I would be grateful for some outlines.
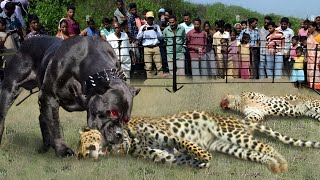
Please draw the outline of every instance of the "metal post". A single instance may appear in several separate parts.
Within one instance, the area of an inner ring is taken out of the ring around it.
[[[176,54],[177,54],[176,49],[176,44],[177,46],[176,39],[176,35],[174,35],[173,40],[173,45],[172,43],[173,49],[173,60],[172,58],[173,63],[173,67],[172,74],[173,72],[172,87],[172,91],[167,88],[165,89],[168,91],[174,93],[182,88],[184,86],[182,86],[178,88],[177,85],[177,61],[176,63],[177,59]]]
[[[275,79],[275,73],[276,59],[276,43],[274,46],[274,52],[273,57],[274,55],[273,64],[273,72],[272,83],[274,83]]]
[[[315,80],[316,72],[317,68],[316,70],[317,64],[317,55],[318,45],[317,43],[315,50],[316,51],[315,54],[314,68],[313,75],[313,80],[312,89],[314,89],[315,85]]]
[[[176,75],[177,69],[177,64],[176,59],[177,61],[176,54],[176,35],[174,35],[173,40],[173,81],[172,79],[173,85],[172,83],[173,92],[176,92],[178,90],[177,87],[177,73]]]
[[[229,41],[227,41],[226,53],[225,51],[226,55],[227,54],[225,57],[226,59],[225,64],[226,62],[225,66],[225,69],[226,83],[228,83],[228,54]]]
[[[121,46],[122,40],[118,40],[118,44],[119,58],[119,62],[121,66]]]

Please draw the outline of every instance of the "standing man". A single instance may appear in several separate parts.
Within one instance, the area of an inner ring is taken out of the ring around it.
[[[190,31],[194,29],[194,25],[192,24],[191,15],[189,12],[185,12],[183,16],[184,16],[184,22],[180,24],[185,30],[186,34]],[[190,76],[192,75],[191,64],[191,59],[189,50],[186,45],[185,48],[185,66],[186,74]]]
[[[15,11],[15,15],[19,20],[22,26],[23,29],[24,26],[24,20],[22,14],[22,8],[23,4],[21,3],[29,3],[27,2],[23,2],[25,1],[20,2],[20,0],[3,0],[1,3],[1,9],[4,10],[5,5],[7,2],[11,2],[15,3],[16,6]]]
[[[248,20],[248,27],[242,31],[239,37],[241,39],[242,39],[243,33],[249,34],[251,39],[250,46],[251,44],[251,52],[252,56],[251,58],[252,60],[251,65],[252,69],[251,70],[251,74],[253,79],[259,79],[259,63],[260,65],[259,58],[260,58],[259,55],[260,52],[259,47],[260,36],[259,35],[259,31],[257,27],[258,19],[256,18],[251,18],[249,19]]]
[[[283,50],[284,57],[283,55],[284,71],[288,74],[286,75],[290,76],[290,72],[291,66],[290,68],[289,57],[285,55],[287,55],[289,50],[290,50],[292,37],[294,36],[294,31],[290,28],[288,26],[289,22],[289,18],[285,17],[283,17],[280,21],[280,27],[276,28],[276,30],[279,30],[283,32],[285,39],[284,52]]]
[[[183,16],[184,16],[184,22],[180,24],[183,28],[184,27],[186,34],[190,31],[194,29],[194,25],[192,24],[191,15],[189,12],[185,12]]]
[[[124,1],[122,0],[116,0],[116,4],[117,8],[115,12],[114,11],[114,16],[116,16],[118,21],[122,28],[120,28],[124,31],[126,31],[127,27],[127,11],[125,7]]]
[[[127,78],[130,78],[131,62],[129,51],[130,46],[129,39],[127,33],[121,32],[120,25],[118,22],[115,22],[112,24],[115,31],[114,33],[110,33],[107,37],[107,40],[114,50],[119,59],[121,65],[121,69],[122,69],[124,73]]]
[[[260,56],[259,73],[259,78],[262,79],[266,78],[267,74],[266,73],[267,55],[266,38],[269,33],[268,27],[268,23],[272,21],[272,18],[269,16],[265,16],[264,21],[264,25],[263,27],[259,29],[260,42]]]
[[[75,13],[75,8],[76,10],[75,6],[71,5],[70,4],[67,8],[67,13],[66,20],[68,23],[68,31],[70,36],[79,35],[80,33],[80,27],[78,22],[74,19]]]
[[[217,63],[219,77],[224,78],[225,73],[226,75],[225,68],[226,64],[225,64],[223,55],[221,51],[222,50],[221,39],[230,39],[230,33],[226,31],[225,32],[224,21],[218,20],[215,24],[217,31],[213,36],[213,44],[212,42],[214,52],[215,54],[215,58],[217,62],[216,65]]]
[[[138,33],[138,29],[136,23],[136,19],[134,15],[135,14],[137,13],[137,7],[136,3],[130,3],[129,6],[129,10],[126,15],[127,15],[127,21],[128,31],[127,33],[129,37],[130,41],[130,42],[134,42],[137,40],[135,39]]]
[[[144,46],[144,59],[147,73],[147,77],[151,77],[156,75],[158,74],[160,69],[161,69],[161,62],[159,45],[160,41],[158,41],[162,38],[162,34],[159,25],[155,24],[154,23],[154,12],[150,11],[146,13],[147,23],[144,25],[140,27],[137,37],[137,39],[142,41],[142,45]],[[155,63],[155,70],[153,73],[152,70],[152,63]]]
[[[169,26],[169,22],[168,17],[172,15],[172,10],[171,10],[167,8],[166,9],[162,8],[158,11],[158,15],[159,21],[156,23],[159,25],[162,32],[162,34],[165,29],[165,28]],[[168,64],[167,53],[165,45],[164,39],[160,40],[160,45],[159,43],[161,56],[162,62],[162,70],[164,74],[170,73],[169,72]]]
[[[13,2],[7,2],[5,5],[4,11],[1,14],[0,12],[0,17],[4,18],[6,22],[6,31],[14,31],[13,37],[17,47],[19,47],[21,42],[24,40],[22,28],[22,25],[19,20],[14,14],[16,6]]]
[[[164,40],[166,44],[166,49],[169,69],[170,73],[173,73],[173,61],[176,60],[177,64],[177,70],[176,68],[177,75],[185,75],[185,61],[184,57],[185,49],[183,45],[185,44],[186,36],[185,29],[180,25],[178,25],[176,21],[177,21],[176,16],[171,15],[170,17],[169,15],[169,26],[165,28],[164,33],[163,31],[164,39]],[[174,35],[176,38],[176,58],[177,59],[173,59],[173,43],[174,43],[173,39]]]
[[[207,64],[205,60],[206,48],[207,38],[206,40],[207,35],[206,34],[201,28],[201,19],[197,18],[193,20],[194,25],[194,29],[188,32],[187,35],[187,46],[189,50],[191,59],[191,64],[192,76],[198,76],[207,75]]]

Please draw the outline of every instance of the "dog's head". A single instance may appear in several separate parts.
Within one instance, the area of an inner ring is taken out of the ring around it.
[[[130,117],[133,104],[133,98],[139,93],[140,89],[130,87],[124,83],[120,84],[118,84],[111,86],[102,94],[96,94],[91,96],[88,102],[87,107],[87,114],[88,124],[89,128],[97,128],[103,135],[105,139],[107,144],[117,144],[123,142],[123,124],[128,123]]]

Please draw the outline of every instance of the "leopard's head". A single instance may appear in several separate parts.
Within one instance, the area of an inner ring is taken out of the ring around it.
[[[78,150],[78,159],[86,158],[88,157],[97,159],[99,155],[100,147],[102,147],[104,143],[103,137],[101,133],[97,130],[95,129],[91,129],[86,127],[80,130],[79,129],[80,137],[80,138]]]
[[[234,109],[232,108],[236,105],[235,102],[236,99],[234,95],[231,95],[229,94],[227,95],[222,99],[220,103],[220,107],[223,109]]]

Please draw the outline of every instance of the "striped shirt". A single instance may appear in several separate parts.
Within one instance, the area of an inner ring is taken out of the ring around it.
[[[268,48],[268,54],[280,53],[283,54],[283,50],[285,41],[285,37],[282,31],[276,30],[271,34],[268,34],[266,38],[266,45]],[[275,50],[276,47],[276,52]]]

